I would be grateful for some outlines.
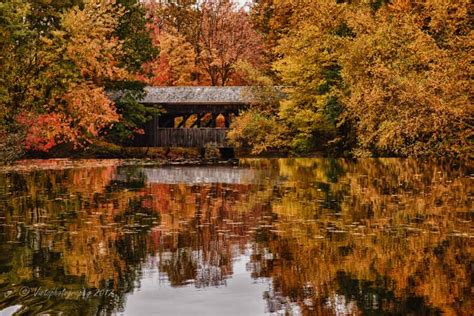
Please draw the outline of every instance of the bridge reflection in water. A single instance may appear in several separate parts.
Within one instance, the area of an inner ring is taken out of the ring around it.
[[[23,315],[57,314],[72,315],[121,314],[159,314],[258,315],[262,314],[331,315],[345,314],[400,315],[470,315],[472,311],[473,246],[472,223],[472,179],[469,168],[461,163],[434,162],[403,159],[362,159],[355,161],[328,159],[257,159],[243,161],[239,167],[152,167],[148,165],[122,165],[120,161],[79,161],[54,167],[56,160],[36,166],[31,162],[19,169],[0,171],[0,313],[16,310]],[[64,288],[79,293],[84,289],[109,289],[115,296],[70,297],[39,295],[21,292],[25,287],[51,290]]]
[[[210,184],[214,183],[231,184],[251,184],[256,182],[257,178],[257,174],[256,170],[252,169],[232,167],[162,167],[164,168],[144,169],[144,173],[147,183],[177,184],[181,183],[189,185],[200,184]]]

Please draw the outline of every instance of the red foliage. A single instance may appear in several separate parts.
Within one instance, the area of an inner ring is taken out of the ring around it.
[[[43,151],[46,152],[59,143],[58,137],[64,129],[63,117],[60,114],[54,113],[35,115],[27,112],[23,112],[16,117],[17,122],[27,128],[27,134],[25,140],[25,148],[29,150]]]

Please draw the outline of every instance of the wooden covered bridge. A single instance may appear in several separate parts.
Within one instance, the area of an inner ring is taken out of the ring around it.
[[[227,147],[226,136],[231,121],[240,111],[251,103],[251,88],[236,86],[230,87],[207,87],[187,86],[185,87],[149,87],[145,88],[147,95],[139,102],[144,105],[162,108],[162,113],[156,116],[144,128],[145,134],[137,140],[137,145],[155,147],[203,147],[210,142],[220,147]]]

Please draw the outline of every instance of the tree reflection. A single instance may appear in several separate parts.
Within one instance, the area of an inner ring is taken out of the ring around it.
[[[250,248],[250,272],[254,278],[271,278],[273,286],[263,295],[269,305],[267,311],[325,315],[340,313],[357,314],[468,314],[472,307],[471,297],[472,273],[472,195],[467,167],[459,163],[389,159],[351,161],[328,159],[243,160],[242,167],[257,171],[251,182],[213,183],[162,183],[147,179],[147,166],[122,166],[117,162],[105,165],[0,173],[0,292],[9,294],[0,297],[0,308],[22,304],[20,313],[31,314],[58,312],[69,314],[100,314],[123,310],[126,296],[139,287],[144,267],[159,269],[162,282],[169,286],[191,286],[199,288],[225,285],[233,273],[233,260]],[[113,290],[114,296],[55,298],[49,299],[32,295],[20,296],[18,290],[25,285],[34,288],[61,288],[76,290],[96,288]]]
[[[469,180],[465,167],[407,160],[383,159],[353,162],[318,159],[302,160],[276,160],[272,170],[278,169],[285,182],[276,188],[281,198],[272,201],[272,211],[278,215],[278,221],[274,222],[275,232],[268,244],[268,250],[275,257],[259,265],[265,267],[263,275],[274,278],[273,296],[268,297],[270,306],[276,301],[297,302],[305,313],[323,314],[335,309],[341,302],[335,303],[337,295],[345,295],[345,307],[350,306],[349,312],[378,312],[430,314],[441,312],[448,314],[468,314],[472,307],[470,297],[472,254],[472,239],[469,235],[471,198]],[[355,283],[359,285],[357,291],[348,289]]]

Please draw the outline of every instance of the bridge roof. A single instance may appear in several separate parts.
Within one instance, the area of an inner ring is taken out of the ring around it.
[[[144,99],[139,102],[144,104],[246,104],[251,102],[251,88],[243,86],[226,86],[222,87],[210,86],[178,86],[174,87],[146,87],[145,90],[147,93]]]

